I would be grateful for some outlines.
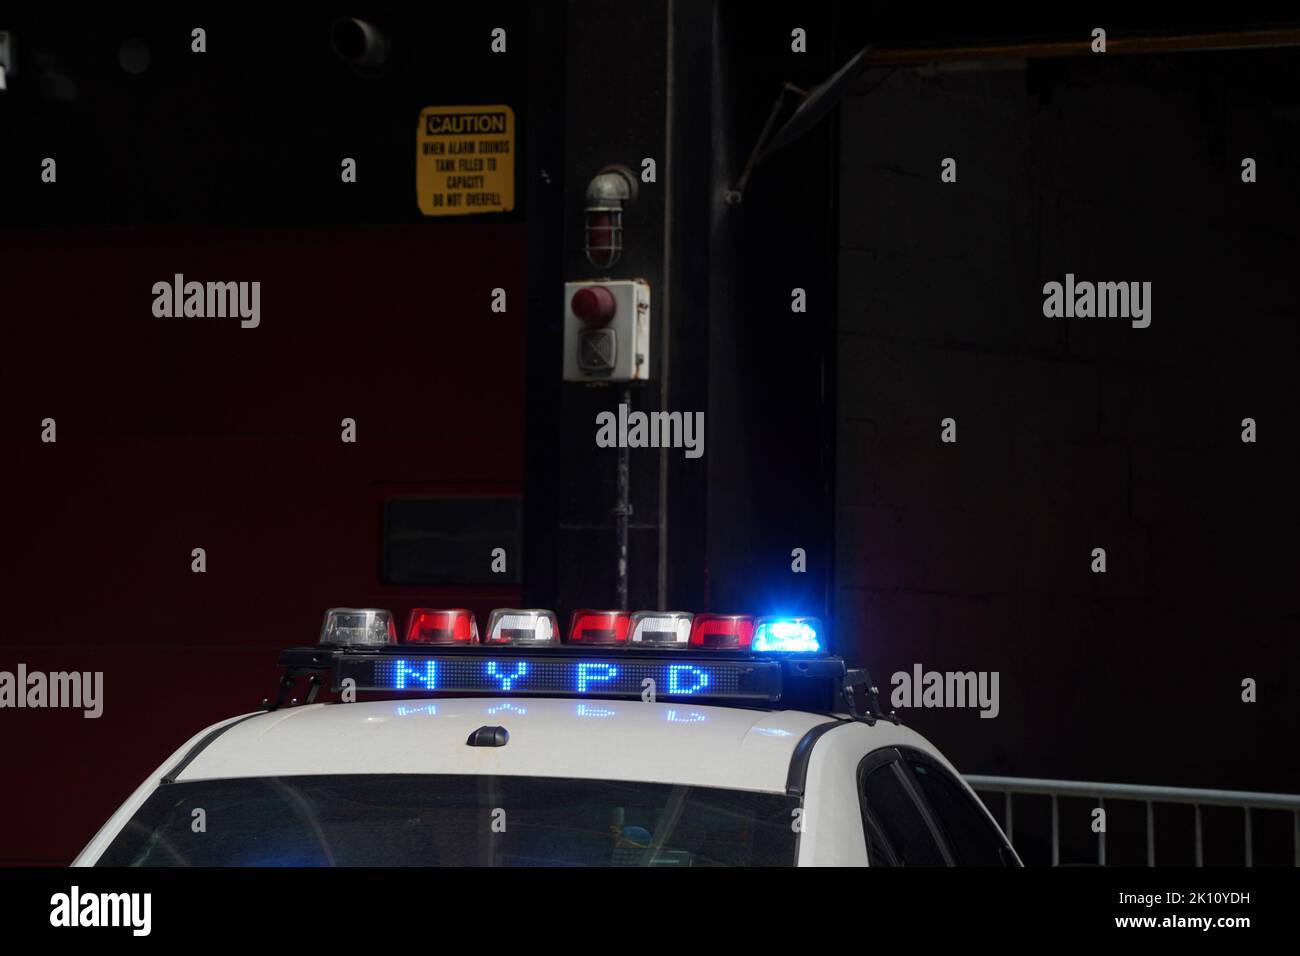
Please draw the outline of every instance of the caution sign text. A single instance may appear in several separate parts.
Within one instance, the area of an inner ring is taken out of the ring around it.
[[[416,185],[419,209],[426,216],[459,215],[511,211],[514,207],[515,116],[509,105],[449,106],[427,107],[421,111],[417,131]]]

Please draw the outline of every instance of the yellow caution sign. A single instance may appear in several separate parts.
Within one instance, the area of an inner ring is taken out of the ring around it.
[[[426,107],[420,112],[417,133],[416,185],[419,209],[425,216],[445,216],[511,211],[514,207],[515,115],[507,105]]]

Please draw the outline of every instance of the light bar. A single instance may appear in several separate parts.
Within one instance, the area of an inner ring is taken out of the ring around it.
[[[522,645],[537,646],[556,645],[560,643],[556,616],[553,611],[542,609],[517,609],[506,608],[493,610],[489,618],[484,644],[493,645]]]
[[[331,608],[326,612],[319,643],[333,645],[388,645],[397,643],[396,632],[391,612],[382,609],[368,608]]]
[[[631,616],[628,645],[649,646],[665,649],[685,649],[689,643],[693,613],[683,612],[639,611]]]
[[[689,642],[691,648],[748,650],[751,644],[754,628],[753,617],[742,615],[708,614],[699,614],[694,617]]]
[[[568,639],[568,644],[603,645],[623,645],[627,642],[631,616],[627,611],[581,609],[572,613]]]
[[[474,615],[468,609],[448,609],[416,608],[410,611],[404,644],[439,644],[466,645],[479,643],[479,633]]]
[[[765,652],[780,652],[817,654],[823,651],[820,635],[822,623],[815,617],[766,617],[760,618],[755,629],[750,650],[756,653]]]

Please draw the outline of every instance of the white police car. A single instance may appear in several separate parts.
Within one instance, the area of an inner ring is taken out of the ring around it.
[[[553,612],[506,609],[493,611],[482,642],[470,611],[416,609],[399,643],[389,611],[333,608],[326,616],[320,644],[284,651],[280,693],[264,710],[218,723],[193,737],[141,785],[76,858],[80,866],[383,865],[745,866],[750,865],[1019,865],[1018,858],[981,802],[931,743],[882,712],[868,677],[822,651],[816,619],[651,612],[578,611],[562,644]],[[293,685],[305,676],[309,686],[304,705],[282,706]],[[341,700],[312,704],[327,671]],[[381,694],[386,699],[356,702],[356,693]]]

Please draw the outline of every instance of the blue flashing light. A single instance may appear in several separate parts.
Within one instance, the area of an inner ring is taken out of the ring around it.
[[[751,650],[757,652],[821,653],[823,649],[818,634],[819,622],[812,618],[792,618],[790,619],[764,619],[759,622],[754,633]]]

